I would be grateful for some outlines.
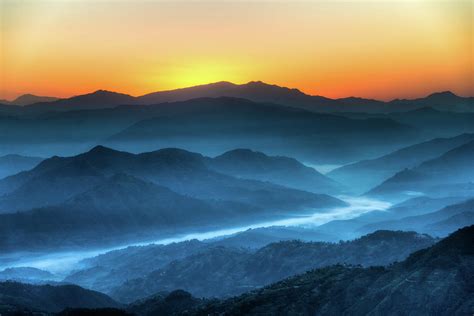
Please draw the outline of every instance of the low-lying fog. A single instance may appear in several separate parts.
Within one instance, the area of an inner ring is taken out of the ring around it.
[[[252,225],[233,227],[229,227],[217,230],[178,235],[171,237],[150,242],[142,243],[134,243],[126,246],[138,246],[147,245],[151,243],[158,244],[167,244],[194,239],[203,240],[230,235],[251,229],[274,226],[296,226],[315,227],[324,224],[333,220],[340,220],[353,218],[365,213],[376,210],[381,211],[388,209],[391,205],[391,203],[380,200],[364,197],[342,196],[338,196],[338,198],[348,203],[349,206],[333,208],[325,212],[319,212],[308,215],[295,216],[281,220],[257,223]],[[122,244],[120,247],[112,248],[104,248],[85,251],[55,252],[53,250],[41,253],[20,253],[4,255],[0,255],[0,270],[12,267],[32,267],[48,271],[60,275],[66,274],[72,270],[78,268],[79,261],[86,258],[96,256],[102,253],[118,249],[125,248]]]

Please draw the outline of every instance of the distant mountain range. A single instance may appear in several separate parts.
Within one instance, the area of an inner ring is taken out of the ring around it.
[[[64,99],[26,95],[0,105],[0,263],[0,314],[67,315],[276,315],[341,315],[470,314],[474,309],[471,283],[474,272],[473,228],[474,220],[474,97],[463,98],[447,91],[412,100],[379,101],[353,97],[332,99],[261,82],[239,84],[222,82],[137,96],[101,90]],[[103,254],[72,263],[74,258],[88,256],[92,249]],[[68,263],[56,270],[64,254]],[[279,226],[301,221],[303,226]]]
[[[0,104],[11,105],[21,106],[25,106],[37,103],[44,103],[51,102],[59,100],[59,98],[53,97],[43,96],[39,96],[31,94],[24,94],[11,101],[5,100],[0,100]]]
[[[397,229],[412,230],[427,233],[437,236],[444,236],[461,227],[474,224],[474,199],[469,199],[469,200],[442,208],[434,212],[418,215],[404,217],[400,219],[384,221],[380,221],[362,226],[357,230],[362,234],[381,229],[399,230]]]
[[[78,154],[97,144],[102,144],[125,151],[142,152],[167,147],[177,147],[199,152],[214,156],[235,148],[248,148],[269,153],[273,155],[284,155],[288,153],[302,161],[315,163],[319,161],[336,163],[340,161],[347,162],[372,157],[376,153],[384,153],[414,142],[419,138],[420,133],[418,128],[399,123],[389,118],[381,118],[353,119],[331,114],[315,113],[280,105],[253,102],[243,99],[225,97],[215,99],[209,98],[148,106],[132,105],[109,109],[74,111],[18,116],[0,116],[0,152],[34,154],[42,156]]]
[[[36,112],[53,111],[67,111],[74,110],[97,109],[102,109],[115,107],[119,105],[133,104],[137,104],[136,98],[126,94],[119,93],[103,90],[99,90],[92,93],[82,95],[74,96],[70,98],[60,99],[53,102],[40,102],[32,104],[25,108],[26,111]]]
[[[448,151],[439,157],[428,160],[413,168],[404,170],[397,173],[393,176],[371,190],[366,194],[374,196],[382,196],[389,198],[396,196],[400,197],[404,195],[409,196],[415,194],[430,194],[434,196],[448,196],[471,195],[474,189],[474,169],[472,166],[472,158],[474,155],[474,141],[471,141]]]
[[[274,179],[281,181],[283,173],[290,174],[306,170],[308,179],[314,179],[308,188],[313,191],[337,190],[326,186],[331,181],[313,169],[305,167],[295,160],[283,157],[271,157],[255,152],[243,157],[234,157],[243,166],[254,170],[254,176],[236,177],[226,173],[215,171],[214,161],[222,163],[222,159],[215,160],[198,154],[176,149],[165,149],[136,155],[99,146],[87,152],[73,157],[55,157],[45,160],[31,170],[0,180],[0,232],[3,236],[0,241],[0,248],[13,250],[22,247],[42,247],[94,242],[108,243],[127,240],[131,235],[152,238],[180,229],[198,228],[218,224],[236,225],[258,220],[282,218],[296,212],[312,212],[316,209],[324,210],[347,204],[340,200],[324,194],[318,194],[287,187],[269,182]],[[263,157],[269,162],[268,168],[263,168],[253,161],[252,156]],[[284,166],[279,163],[283,160],[291,163]],[[249,179],[256,177],[267,182]]]
[[[263,153],[254,151],[247,149],[234,149],[207,161],[209,167],[219,172],[241,178],[266,181],[285,186],[316,193],[341,193],[342,187],[340,184],[318,172],[314,169],[304,165],[295,159],[281,156],[269,156]]]
[[[420,164],[428,160],[436,158],[448,151],[474,140],[474,134],[464,134],[451,138],[439,138],[428,141],[407,147],[375,159],[361,161],[338,168],[328,173],[327,176],[351,188],[357,193],[363,193],[384,181],[402,170],[416,167]]]
[[[210,150],[214,153],[242,147],[250,148],[279,155],[291,151],[299,160],[332,160],[369,154],[374,150],[386,150],[386,146],[395,147],[419,136],[415,128],[385,118],[351,119],[331,114],[314,113],[298,109],[271,104],[257,103],[242,99],[224,97],[216,99],[195,99],[188,101],[158,105],[154,107],[159,114],[151,118],[142,120],[108,138],[106,143],[115,148],[130,149],[134,151],[145,151],[158,144],[168,147],[172,144],[181,143],[180,147],[198,150]],[[371,142],[367,143],[367,138],[371,138]],[[367,145],[373,147],[368,150]]]
[[[248,148],[276,155],[284,155],[288,153],[302,161],[314,164],[344,164],[377,157],[405,146],[437,137],[451,137],[464,133],[474,133],[474,112],[453,112],[459,104],[472,104],[472,98],[461,98],[448,93],[436,94],[428,98],[429,102],[416,101],[413,106],[405,104],[406,100],[399,104],[354,98],[336,100],[306,95],[299,91],[258,82],[243,84],[220,83],[164,92],[159,92],[140,97],[100,90],[93,93],[50,102],[42,102],[22,107],[11,105],[0,105],[0,156],[12,153],[38,156],[71,155],[80,153],[95,145],[100,144],[127,151],[140,152],[166,147],[179,147],[213,156],[235,148]]]
[[[357,238],[365,234],[382,229],[409,230],[414,230],[437,236],[443,237],[462,227],[469,224],[474,224],[472,219],[467,218],[455,222],[451,221],[449,225],[444,225],[444,220],[448,220],[451,216],[463,213],[469,215],[469,203],[464,203],[470,198],[465,196],[455,196],[438,198],[434,198],[426,196],[422,196],[409,199],[400,203],[396,204],[384,211],[374,211],[366,213],[354,218],[341,220],[335,220],[319,226],[314,230],[314,234],[319,233],[321,240],[328,240],[332,234],[336,233],[339,239],[350,239]],[[412,218],[424,218],[426,214],[426,223],[420,222],[415,226],[404,221]],[[460,211],[459,212],[451,214],[442,210],[449,208]],[[436,224],[437,228],[432,230],[429,226],[431,224]],[[439,220],[433,221],[427,220],[430,218],[436,218]],[[430,217],[434,214],[439,214],[432,217]]]
[[[366,119],[370,118],[389,119],[393,120],[399,123],[409,125],[417,128],[423,136],[430,136],[427,138],[452,137],[464,133],[470,133],[474,132],[473,128],[474,116],[474,112],[454,112],[441,109],[437,109],[429,105],[412,110],[403,112],[379,113],[337,113],[340,115],[350,118]]]
[[[348,98],[332,99],[320,96],[314,96],[308,95],[298,90],[264,83],[260,81],[254,81],[244,84],[235,84],[228,82],[220,82],[180,89],[150,93],[139,97],[134,97],[126,94],[100,90],[92,93],[54,101],[51,97],[44,100],[38,97],[21,97],[25,99],[29,99],[30,111],[61,111],[75,109],[93,109],[113,107],[119,105],[144,104],[148,105],[169,102],[174,102],[206,97],[212,98],[221,97],[231,97],[248,99],[257,102],[272,103],[296,107],[319,112],[329,112],[333,111],[342,112],[388,112],[407,111],[426,106],[432,106],[437,109],[451,111],[473,111],[473,98],[460,97],[449,91],[431,94],[425,98],[409,100],[395,100],[388,102],[352,97]]]

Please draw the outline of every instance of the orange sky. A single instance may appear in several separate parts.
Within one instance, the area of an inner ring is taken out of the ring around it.
[[[10,99],[24,93],[64,97],[104,89],[138,95],[150,92],[224,80],[239,83],[255,80],[298,88],[307,93],[333,97],[358,96],[383,99],[423,96],[434,91],[451,90],[460,95],[474,95],[473,76],[473,9],[471,1],[398,0],[307,1],[233,0],[210,1],[78,0],[30,1],[0,0],[0,98]]]

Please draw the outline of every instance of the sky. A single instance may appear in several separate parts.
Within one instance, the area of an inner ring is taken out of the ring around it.
[[[381,99],[422,97],[436,91],[450,90],[460,95],[474,95],[473,44],[473,1],[393,0],[312,1],[230,0],[210,1],[172,0],[83,0],[0,0],[0,99],[10,99],[25,93],[62,97],[67,97],[103,89],[136,95],[220,81],[230,81],[239,84],[257,80],[298,89],[306,93],[334,98],[352,96]]]

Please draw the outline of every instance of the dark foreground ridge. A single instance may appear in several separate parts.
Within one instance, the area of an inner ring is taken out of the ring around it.
[[[194,315],[217,315],[223,313],[227,315],[312,315],[316,314],[333,315],[436,315],[468,315],[474,310],[473,280],[474,272],[474,225],[459,230],[430,248],[416,252],[404,261],[386,268],[378,267],[363,268],[338,265],[312,271],[277,283],[266,288],[224,301],[212,302],[195,310]]]
[[[367,267],[337,265],[310,271],[249,293],[225,300],[205,300],[192,297],[189,293],[180,290],[169,293],[159,293],[147,299],[139,301],[119,309],[70,309],[63,311],[62,315],[125,315],[129,314],[142,315],[312,315],[316,314],[333,315],[345,314],[352,315],[435,315],[469,315],[474,309],[473,281],[474,271],[474,226],[469,226],[457,231],[433,246],[413,253],[405,261],[386,267]],[[27,315],[33,315],[28,310],[36,310],[34,305],[28,305],[34,295],[43,299],[43,309],[52,301],[57,303],[47,312],[54,313],[58,308],[58,303],[48,294],[60,292],[64,300],[71,291],[64,291],[64,287],[36,286],[8,282],[1,285],[0,305],[2,314],[8,315],[16,310],[22,310]],[[117,307],[117,303],[95,292],[74,288],[74,302],[98,297],[100,304],[110,304],[106,307]],[[17,290],[11,291],[12,285]]]

